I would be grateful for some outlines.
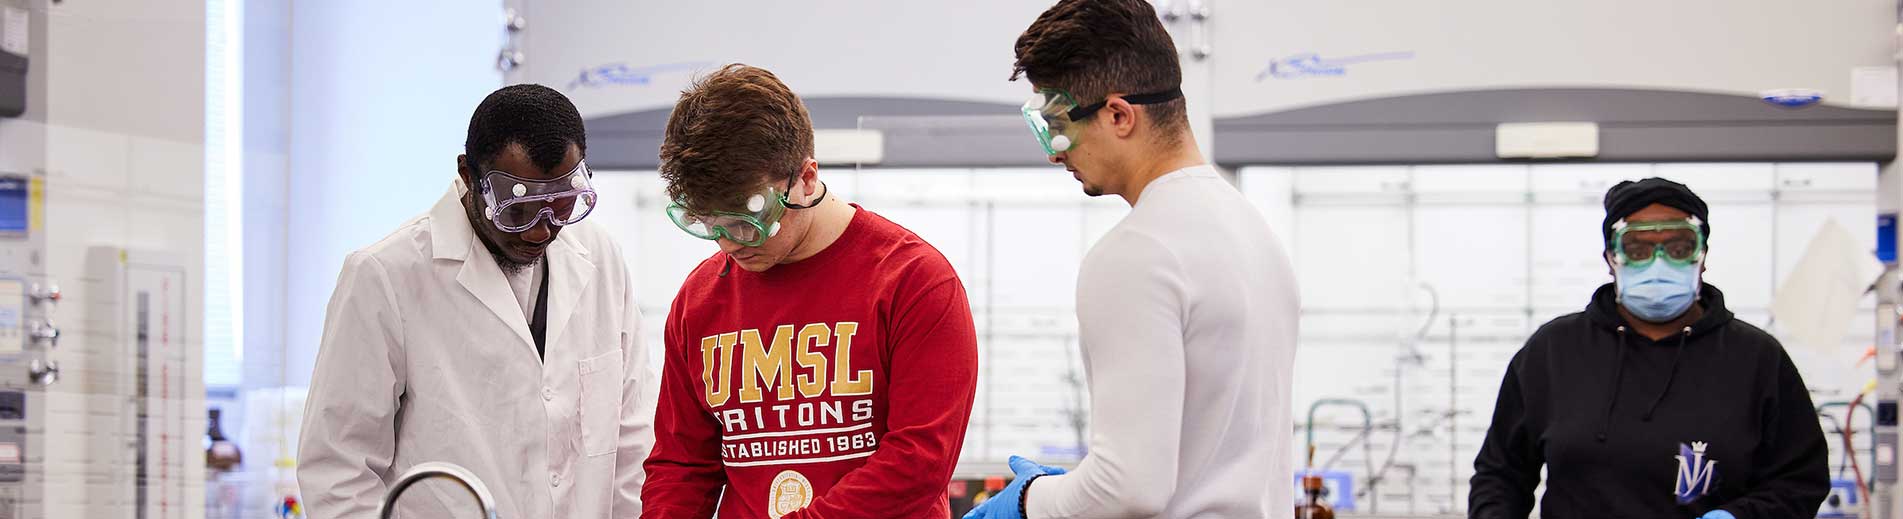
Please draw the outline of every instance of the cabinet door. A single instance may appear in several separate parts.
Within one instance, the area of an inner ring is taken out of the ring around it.
[[[1528,245],[1530,233],[1526,200],[1527,170],[1523,165],[1488,166],[1426,166],[1413,168],[1410,185],[1415,197],[1409,227],[1412,234],[1414,273],[1419,281],[1435,289],[1444,307],[1476,310],[1506,310],[1523,308],[1527,302],[1529,271]]]
[[[1409,290],[1412,234],[1409,229],[1408,174],[1406,167],[1333,168],[1301,168],[1294,172],[1294,203],[1291,253],[1306,309],[1327,311],[1404,308],[1401,296]]]

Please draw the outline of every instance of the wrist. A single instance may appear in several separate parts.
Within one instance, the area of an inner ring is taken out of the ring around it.
[[[1020,487],[1017,506],[1018,512],[1020,518],[1029,519],[1028,508],[1028,497],[1031,485],[1036,479],[1046,474],[1036,474],[1027,477],[1023,485]]]

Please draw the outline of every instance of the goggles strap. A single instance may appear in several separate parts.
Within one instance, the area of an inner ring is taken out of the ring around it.
[[[800,210],[809,209],[815,207],[823,201],[829,191],[829,187],[822,181],[822,191],[816,199],[808,204],[802,205],[795,204],[789,201],[784,201],[783,205],[787,208],[791,209]]]
[[[1122,96],[1124,100],[1131,104],[1138,105],[1157,104],[1174,100],[1184,96],[1180,86],[1166,91]],[[1107,105],[1108,99],[1087,105],[1078,107],[1069,111],[1068,115],[1072,121],[1078,121],[1089,117]]]

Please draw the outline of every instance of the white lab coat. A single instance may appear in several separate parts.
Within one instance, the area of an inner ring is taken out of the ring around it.
[[[381,241],[347,257],[330,304],[307,403],[299,451],[298,481],[310,519],[372,518],[388,486],[415,464],[436,461],[456,463],[473,471],[495,495],[501,518],[631,519],[639,517],[643,463],[650,449],[658,377],[649,370],[636,306],[620,248],[589,220],[566,227],[545,251],[549,269],[545,360],[538,357],[523,311],[495,260],[475,235],[459,201],[460,185],[453,187],[428,213],[406,224]],[[409,489],[398,502],[399,518],[477,518],[472,498],[449,484],[425,482]]]

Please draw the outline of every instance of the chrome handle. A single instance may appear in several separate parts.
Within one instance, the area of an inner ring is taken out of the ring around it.
[[[60,373],[60,367],[57,362],[45,361],[38,359],[34,359],[29,364],[29,380],[33,383],[42,386],[48,386],[58,382]]]
[[[1189,0],[1187,8],[1189,16],[1195,23],[1196,35],[1190,49],[1190,54],[1192,58],[1198,61],[1206,60],[1212,53],[1211,45],[1208,34],[1209,30],[1209,19],[1211,15],[1211,10],[1208,0]]]
[[[34,324],[29,331],[29,335],[35,342],[44,341],[49,349],[57,347],[61,332],[50,319]]]
[[[510,72],[522,65],[526,58],[524,53],[512,47],[502,49],[499,53],[497,60],[497,65],[498,69],[504,72]]]
[[[43,302],[58,303],[63,297],[58,285],[49,283],[44,285],[38,284],[33,285],[29,292],[29,297],[35,302]]]
[[[468,470],[460,466],[444,462],[429,462],[414,466],[401,477],[390,489],[380,505],[378,515],[382,519],[390,519],[394,511],[394,505],[398,497],[412,485],[422,480],[434,477],[442,477],[454,480],[473,495],[482,509],[484,519],[498,519],[494,497],[482,482]]]
[[[1174,23],[1181,18],[1182,14],[1179,8],[1179,3],[1175,0],[1162,0],[1154,6],[1161,18],[1166,23]]]
[[[511,8],[505,9],[504,21],[505,29],[510,33],[515,33],[520,32],[526,28],[526,20],[517,9]]]
[[[526,30],[526,19],[520,11],[514,8],[506,8],[503,14],[503,25],[506,40],[496,59],[496,65],[499,70],[505,73],[509,73],[520,67],[526,59],[525,53],[521,51],[519,41],[520,35]]]

